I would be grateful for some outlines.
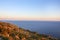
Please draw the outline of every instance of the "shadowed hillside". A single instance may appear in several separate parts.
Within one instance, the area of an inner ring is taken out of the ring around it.
[[[56,38],[54,38],[48,35],[40,34],[39,34],[35,32],[31,32],[31,31],[20,28],[17,26],[16,25],[4,22],[0,22],[0,40],[59,40]]]

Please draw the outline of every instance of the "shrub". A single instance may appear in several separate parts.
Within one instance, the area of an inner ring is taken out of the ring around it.
[[[1,40],[9,40],[9,38],[7,37],[0,36]]]

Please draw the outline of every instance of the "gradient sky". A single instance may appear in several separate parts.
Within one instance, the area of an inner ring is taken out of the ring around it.
[[[0,19],[9,19],[22,20],[60,20],[60,0],[0,0]]]

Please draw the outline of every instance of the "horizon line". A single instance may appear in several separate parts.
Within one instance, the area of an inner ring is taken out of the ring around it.
[[[0,20],[23,20],[30,21],[28,20],[33,21],[42,21],[40,20],[45,21],[60,21],[60,18],[0,18]]]
[[[4,21],[2,20],[11,21],[60,21],[60,20],[19,20],[7,19],[0,19],[0,20]]]

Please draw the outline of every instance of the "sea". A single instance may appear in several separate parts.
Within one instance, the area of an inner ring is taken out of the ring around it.
[[[60,21],[21,21],[17,20],[19,21],[13,20],[14,21],[10,20],[0,20],[0,21],[5,22],[6,22],[17,25],[17,26],[26,30],[29,30],[33,32],[37,32],[39,34],[43,34],[50,35],[57,38],[60,38]]]

